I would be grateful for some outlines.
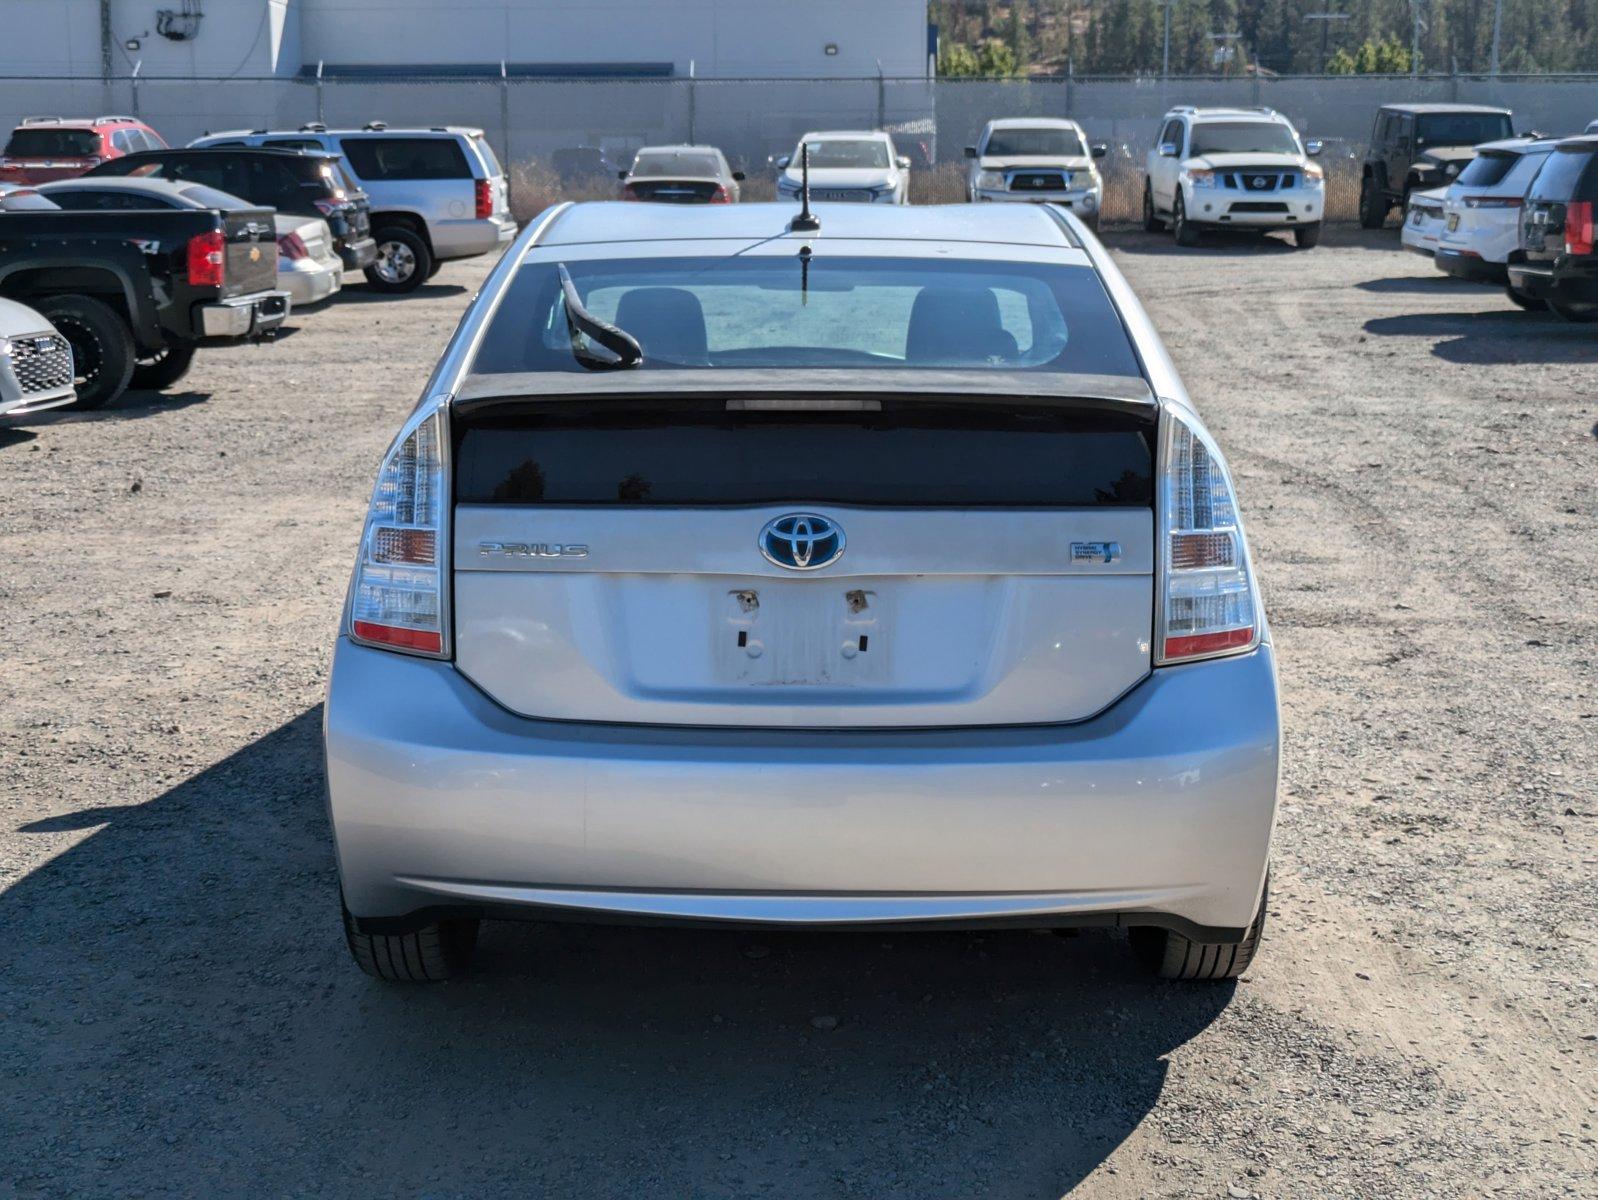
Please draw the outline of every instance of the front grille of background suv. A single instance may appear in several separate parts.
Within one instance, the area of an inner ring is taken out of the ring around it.
[[[51,390],[70,385],[73,381],[71,356],[66,340],[55,333],[11,339],[12,352],[11,365],[21,390],[25,395]],[[42,342],[52,347],[46,350],[40,348]]]
[[[1068,176],[1060,172],[1018,172],[1010,177],[1009,190],[1020,192],[1045,191],[1065,191],[1068,184]]]
[[[1256,170],[1236,170],[1222,173],[1220,177],[1225,187],[1252,193],[1267,193],[1297,187],[1297,173],[1278,169]]]

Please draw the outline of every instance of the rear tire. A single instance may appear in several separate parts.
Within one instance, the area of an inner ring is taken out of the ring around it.
[[[1362,183],[1359,205],[1359,217],[1362,227],[1366,229],[1379,229],[1385,224],[1390,207],[1381,195],[1372,178],[1367,176]]]
[[[131,374],[130,385],[134,389],[161,390],[170,386],[186,375],[192,363],[197,348],[192,344],[172,343],[149,357],[138,360]]]
[[[1154,208],[1150,184],[1146,180],[1143,192],[1143,228],[1145,232],[1161,232],[1164,228],[1164,224],[1158,216]]]
[[[479,922],[475,920],[449,920],[430,923],[412,932],[397,934],[367,934],[359,931],[349,910],[345,906],[343,916],[347,945],[357,965],[369,976],[391,982],[437,982],[460,976],[468,968],[477,940]]]
[[[412,293],[425,282],[433,268],[434,258],[424,239],[411,229],[403,226],[387,226],[377,230],[374,234],[379,256],[364,272],[367,281],[376,291],[393,294]]]
[[[1585,324],[1598,322],[1598,306],[1588,305],[1571,305],[1548,300],[1547,307],[1559,319],[1568,323]]]
[[[1217,981],[1239,977],[1249,967],[1257,951],[1262,935],[1268,904],[1269,881],[1267,877],[1256,913],[1241,942],[1233,943],[1211,943],[1196,941],[1170,930],[1153,927],[1134,927],[1129,931],[1133,950],[1144,967],[1160,978],[1185,981]]]
[[[1315,247],[1320,241],[1322,230],[1322,224],[1318,222],[1298,227],[1293,230],[1296,246],[1301,249],[1307,249]]]
[[[1198,226],[1187,219],[1185,211],[1185,202],[1179,190],[1175,198],[1172,223],[1175,241],[1178,246],[1190,248],[1200,245],[1201,234]]]
[[[1540,312],[1547,311],[1547,301],[1520,293],[1511,287],[1505,287],[1507,298],[1518,307],[1528,312]]]
[[[126,389],[135,368],[136,353],[131,329],[120,314],[102,301],[83,295],[63,295],[48,297],[34,306],[70,344],[73,352],[77,399],[65,408],[80,410],[98,409],[120,396]]]

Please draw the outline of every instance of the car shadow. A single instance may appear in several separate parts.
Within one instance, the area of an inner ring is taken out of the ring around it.
[[[1503,309],[1471,313],[1435,312],[1370,319],[1362,326],[1369,335],[1436,338],[1431,353],[1449,362],[1464,364],[1598,364],[1598,326],[1563,323],[1551,314],[1527,312],[1509,306],[1507,300]]]
[[[1068,939],[1030,932],[837,934],[486,924],[476,972],[448,986],[386,986],[359,974],[343,948],[322,786],[319,706],[145,803],[43,817],[18,831],[24,839],[100,827],[0,892],[0,928],[9,960],[0,978],[0,1068],[19,1103],[7,1113],[12,1186],[59,1194],[168,1190],[200,1194],[675,1195],[1062,1195],[1089,1174],[1140,1124],[1162,1094],[1169,1054],[1223,1014],[1235,987],[1154,984],[1136,974],[1119,936],[1099,932]]]
[[[1112,249],[1133,254],[1153,256],[1242,257],[1264,253],[1301,253],[1288,236],[1226,230],[1206,231],[1200,244],[1194,248],[1177,246],[1169,232],[1153,233],[1138,230],[1134,232],[1107,235],[1102,240]]]
[[[1485,295],[1504,292],[1503,285],[1460,279],[1440,272],[1433,276],[1405,276],[1365,280],[1354,285],[1358,290],[1378,294],[1415,294],[1444,296],[1451,295]]]
[[[64,408],[48,410],[29,417],[15,419],[20,422],[25,421],[30,429],[39,430],[61,425],[148,418],[191,407],[209,401],[212,395],[207,392],[166,392],[130,389],[102,408],[81,411]],[[0,450],[8,443],[0,439]]]
[[[330,298],[327,303],[330,307],[342,304],[402,301],[413,298],[443,298],[464,294],[469,290],[466,286],[457,284],[425,283],[409,293],[391,293],[379,292],[364,284],[348,284],[335,296]]]
[[[38,435],[32,430],[21,426],[27,423],[31,423],[38,418],[24,415],[14,418],[0,418],[0,450],[34,441]],[[9,424],[13,420],[17,424]]]

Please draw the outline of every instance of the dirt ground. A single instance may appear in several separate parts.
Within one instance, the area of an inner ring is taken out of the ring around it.
[[[1396,248],[1397,234],[1337,231],[1315,252],[1240,240],[1183,252],[1142,233],[1109,238],[1233,462],[1279,650],[1287,744],[1270,922],[1254,971],[1236,987],[1146,983],[1112,934],[791,935],[489,925],[474,976],[446,987],[390,988],[358,975],[341,941],[319,762],[320,698],[347,575],[376,463],[487,265],[450,265],[414,298],[385,301],[353,289],[274,345],[205,353],[175,395],[132,394],[103,413],[43,417],[0,433],[0,576],[5,664],[0,769],[0,1197],[183,1195],[654,1197],[1530,1197],[1598,1195],[1598,883],[1598,331],[1515,310],[1495,289],[1454,283]]]

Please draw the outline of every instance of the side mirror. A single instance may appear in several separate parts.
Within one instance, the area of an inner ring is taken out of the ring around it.
[[[617,179],[625,181],[629,172],[625,169],[617,170]]]
[[[1311,157],[1316,157],[1321,155],[1323,151],[1323,142],[1319,139],[1309,139],[1305,144],[1305,150],[1307,155]]]
[[[780,155],[773,162],[774,167],[779,171],[784,170],[790,165],[791,159],[791,155]]]
[[[911,159],[907,156],[898,156],[896,160],[898,168],[903,171],[908,171],[911,167]]]
[[[1090,147],[1091,156],[1096,159],[1103,158],[1107,155],[1108,147],[1106,143],[1093,143]]]
[[[1159,145],[1159,155],[1165,157],[1178,157],[1179,153],[1179,146],[1175,143],[1166,142]]]
[[[741,171],[734,171],[730,174],[733,180],[739,182],[743,182],[746,177],[744,172],[740,170]]]
[[[966,146],[964,149],[964,156],[969,159],[974,159],[978,157],[977,147],[973,146]]]

